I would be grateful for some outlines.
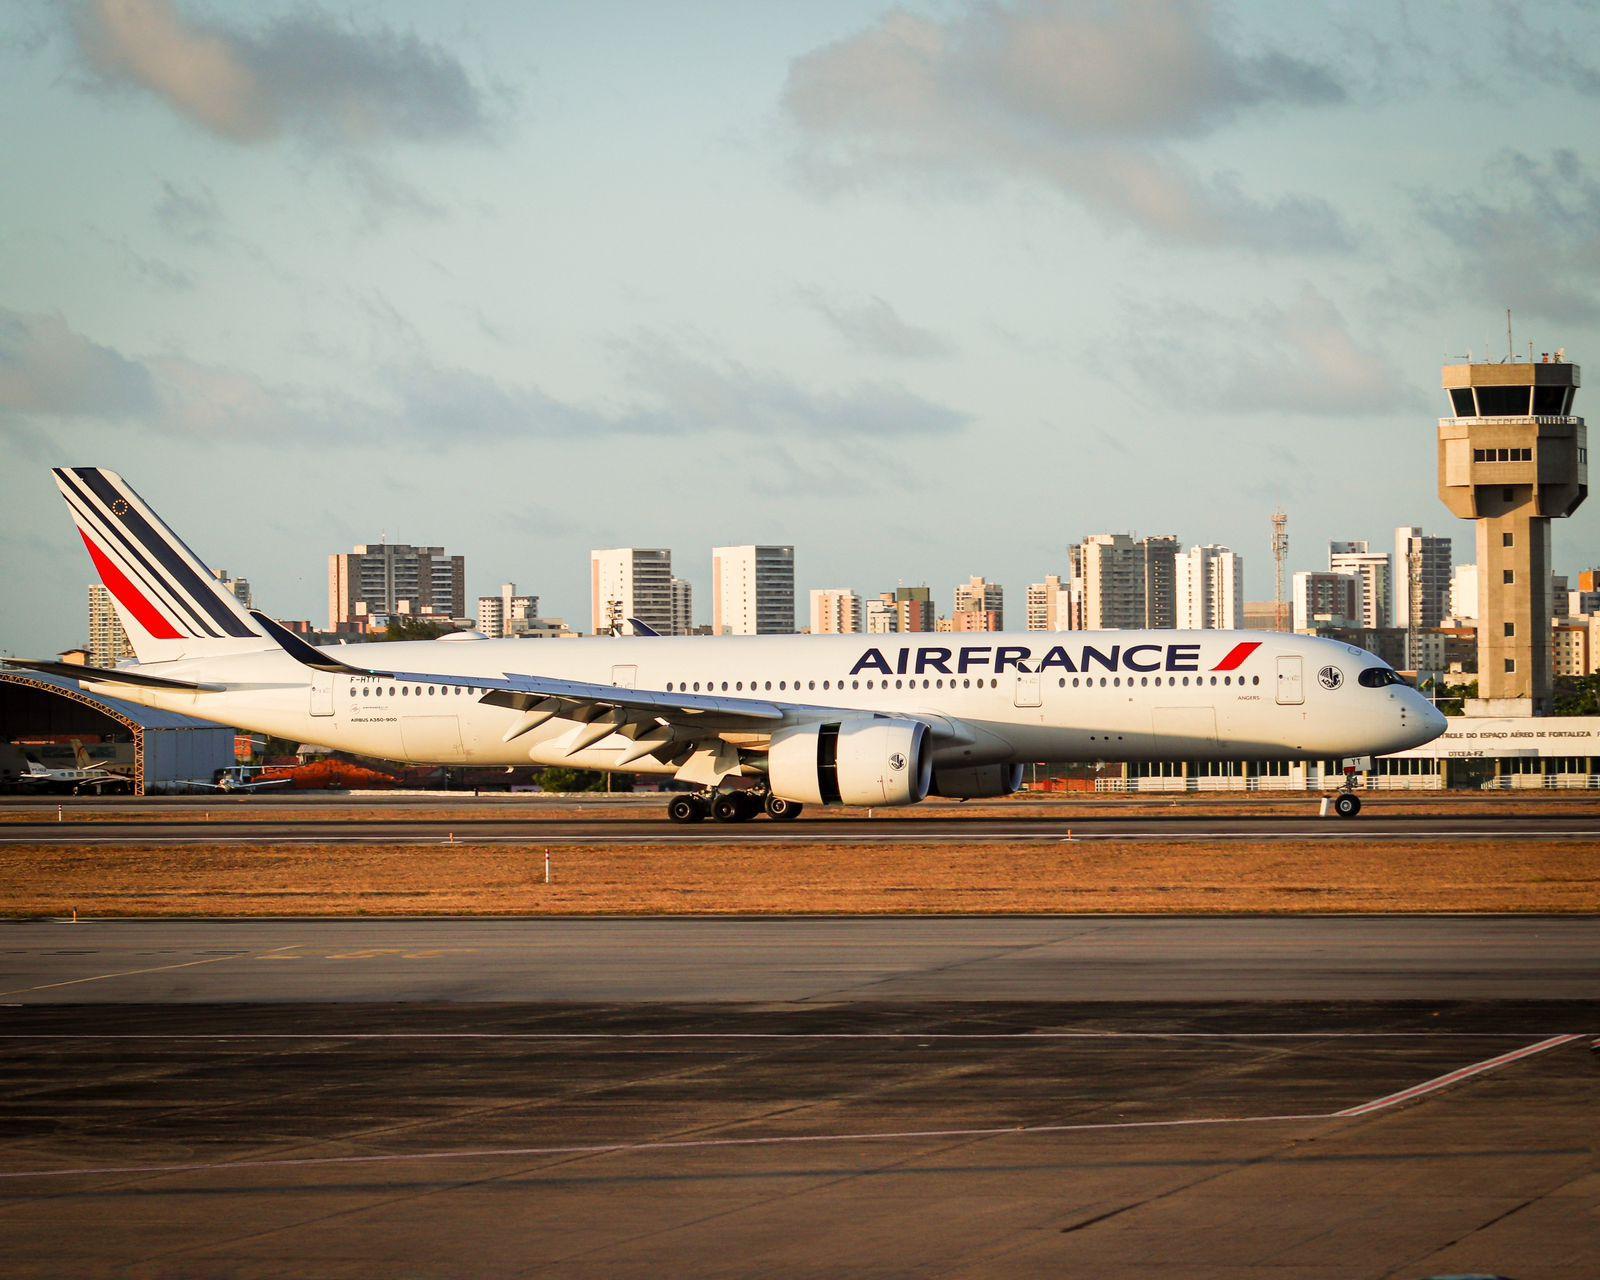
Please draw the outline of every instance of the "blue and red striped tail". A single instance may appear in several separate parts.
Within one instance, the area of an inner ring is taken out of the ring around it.
[[[87,467],[52,469],[102,584],[108,589],[140,663],[229,650],[248,640],[254,648],[265,637],[243,607],[191,550],[119,475],[108,470]]]

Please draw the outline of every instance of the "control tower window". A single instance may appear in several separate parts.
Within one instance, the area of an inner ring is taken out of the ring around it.
[[[1535,387],[1533,395],[1533,413],[1538,416],[1559,416],[1563,414],[1567,388],[1552,387]]]
[[[1461,417],[1477,416],[1473,400],[1472,390],[1468,388],[1457,388],[1449,391],[1456,416]]]
[[[1529,414],[1530,388],[1526,386],[1505,387],[1478,387],[1477,392],[1479,411],[1481,416],[1523,416]]]

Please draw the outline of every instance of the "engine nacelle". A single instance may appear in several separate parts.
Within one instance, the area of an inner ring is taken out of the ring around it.
[[[837,722],[804,725],[778,731],[772,736],[767,759],[768,786],[774,795],[803,803],[869,806],[894,806],[918,803],[928,795],[932,774],[932,754],[927,726],[921,722],[895,718],[865,716]]]
[[[1023,764],[995,764],[960,768],[943,768],[935,770],[932,782],[932,794],[947,798],[964,799],[1008,796],[1021,789],[1023,777]]]

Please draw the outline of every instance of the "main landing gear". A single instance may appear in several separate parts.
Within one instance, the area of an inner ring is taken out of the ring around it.
[[[683,793],[673,796],[666,808],[670,821],[682,824],[697,823],[709,816],[720,823],[748,822],[763,813],[775,821],[792,821],[799,817],[803,805],[768,793],[747,790],[717,792]]]

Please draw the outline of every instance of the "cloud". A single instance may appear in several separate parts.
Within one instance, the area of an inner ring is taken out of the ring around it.
[[[420,358],[389,371],[382,384],[388,396],[268,384],[249,372],[203,364],[173,355],[132,358],[74,332],[61,317],[0,310],[0,420],[19,435],[44,420],[66,418],[131,419],[153,431],[182,435],[221,434],[276,439],[298,430],[323,442],[373,441],[397,446],[423,441],[431,448],[463,440],[512,436],[567,440],[589,437],[666,436],[686,438],[722,433],[773,443],[817,437],[846,438],[865,446],[876,440],[956,432],[969,422],[967,415],[938,405],[891,383],[864,383],[842,390],[812,389],[777,372],[692,355],[660,336],[645,334],[618,347],[622,396],[618,405],[587,405],[559,398],[534,385],[508,383],[472,369],[435,366]]]
[[[23,313],[0,307],[0,418],[31,416],[121,418],[150,412],[158,402],[153,378],[144,366],[71,330],[60,315]]]
[[[389,218],[397,215],[436,220],[444,216],[444,207],[430,199],[419,189],[398,176],[387,167],[375,163],[365,156],[353,155],[346,158],[343,167],[345,176],[356,195],[367,230],[375,230]]]
[[[565,438],[603,436],[661,436],[687,438],[722,433],[775,443],[797,439],[848,438],[864,443],[883,438],[947,434],[967,426],[968,416],[925,399],[891,383],[862,383],[843,390],[822,390],[806,386],[777,371],[754,369],[736,362],[690,355],[679,345],[657,335],[644,334],[617,344],[623,393],[612,406],[581,405],[551,395],[536,386],[510,385],[471,370],[420,365],[396,372],[392,380],[398,399],[397,425],[408,434],[440,440],[459,435],[508,434]]]
[[[1024,0],[1016,5],[987,4],[943,23],[896,9],[866,31],[808,53],[792,63],[782,103],[802,137],[801,170],[815,186],[828,191],[907,175],[970,178],[1007,177],[1049,184],[1109,221],[1130,221],[1165,239],[1203,244],[1233,243],[1268,249],[1345,250],[1352,237],[1331,205],[1310,196],[1261,201],[1244,193],[1230,174],[1202,175],[1173,154],[1172,143],[1205,135],[1248,110],[1341,103],[1346,91],[1326,67],[1275,49],[1248,55],[1226,45],[1210,7],[1198,1],[1147,0],[1107,6],[1088,0]]]
[[[776,371],[754,369],[734,361],[697,357],[658,335],[644,334],[620,345],[627,385],[645,397],[645,405],[631,416],[676,431],[714,429],[740,433],[769,434],[779,441],[802,436],[862,440],[951,434],[970,423],[969,415],[922,398],[896,383],[868,382],[841,391],[810,388]]]
[[[1542,160],[1518,151],[1506,151],[1485,165],[1484,179],[1475,189],[1494,193],[1486,198],[1471,194],[1444,196],[1430,191],[1418,197],[1422,216],[1461,255],[1453,279],[1469,286],[1484,303],[1571,325],[1600,321],[1600,177],[1571,150],[1557,150]]]
[[[488,128],[486,97],[457,59],[440,47],[384,27],[360,29],[312,6],[271,19],[255,29],[190,18],[170,0],[83,0],[71,12],[71,31],[84,64],[99,88],[149,92],[182,117],[224,140],[248,146],[288,135],[329,145],[358,146],[394,139],[427,141],[482,136]]]
[[[878,355],[900,359],[926,359],[948,356],[954,353],[953,344],[933,331],[905,321],[890,303],[876,295],[859,302],[843,303],[831,299],[812,289],[802,292],[803,300],[821,315],[852,345]]]
[[[1152,309],[1123,347],[1137,378],[1147,381],[1150,368],[1168,368],[1172,381],[1162,384],[1186,409],[1210,413],[1287,413],[1326,417],[1346,417],[1419,410],[1426,404],[1418,389],[1378,347],[1355,336],[1337,306],[1308,284],[1285,305],[1270,304],[1242,317],[1168,306]]]
[[[154,213],[157,224],[171,236],[187,244],[196,246],[214,244],[224,218],[213,192],[203,184],[192,190],[183,189],[167,180],[161,180],[162,193],[155,206]]]

